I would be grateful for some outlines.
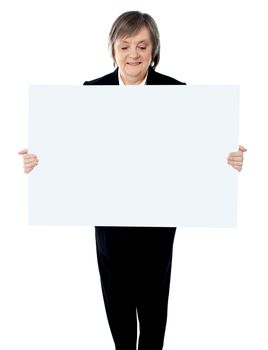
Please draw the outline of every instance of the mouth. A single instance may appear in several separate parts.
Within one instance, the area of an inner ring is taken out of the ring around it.
[[[141,64],[141,62],[127,62],[128,65],[133,66],[137,66]]]

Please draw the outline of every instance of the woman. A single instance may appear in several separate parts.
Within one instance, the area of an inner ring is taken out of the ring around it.
[[[138,350],[160,350],[163,346],[166,323],[169,291],[173,244],[176,228],[144,227],[96,227],[96,242],[98,263],[105,306],[108,320],[115,344],[117,350],[136,350],[137,332],[137,315],[139,320],[140,330]],[[158,28],[153,18],[147,14],[136,11],[130,11],[123,14],[117,18],[112,27],[109,36],[109,45],[116,69],[111,73],[92,81],[86,81],[83,85],[184,85],[184,83],[155,71],[160,59],[160,45]],[[230,153],[226,161],[237,171],[241,171],[243,163],[243,153],[247,150],[240,146],[238,151]],[[28,154],[27,149],[18,153],[23,156],[25,173],[29,173],[38,163],[38,157],[33,154]]]

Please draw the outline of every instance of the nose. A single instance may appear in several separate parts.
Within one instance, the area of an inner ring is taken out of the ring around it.
[[[135,59],[133,58],[138,58],[139,56],[139,55],[138,51],[136,47],[131,47],[130,50],[129,54],[130,58],[131,58]]]

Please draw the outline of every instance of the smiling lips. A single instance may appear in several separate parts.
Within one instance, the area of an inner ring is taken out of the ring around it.
[[[133,66],[137,66],[142,62],[129,62],[126,64]]]

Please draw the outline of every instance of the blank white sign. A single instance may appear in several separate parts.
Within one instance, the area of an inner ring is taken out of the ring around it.
[[[236,223],[237,191],[237,172],[227,164],[226,158],[230,152],[238,149],[239,88],[234,86],[57,86],[30,86],[29,121],[29,152],[37,154],[40,160],[39,164],[29,176],[29,223],[43,225],[143,226],[234,227]]]

